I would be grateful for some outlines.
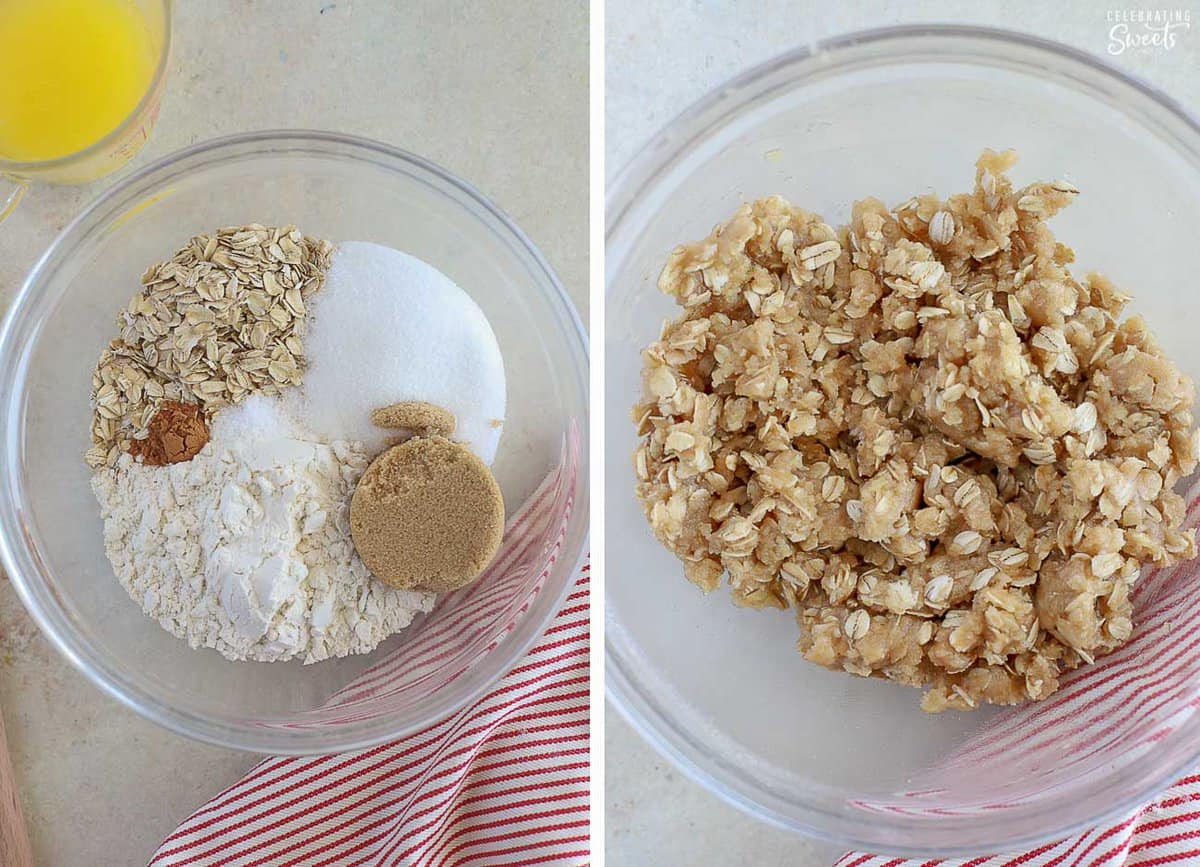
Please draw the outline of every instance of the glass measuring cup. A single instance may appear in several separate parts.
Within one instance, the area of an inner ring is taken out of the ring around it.
[[[0,152],[0,221],[11,213],[30,184],[36,182],[59,184],[82,184],[95,180],[120,168],[138,152],[148,137],[158,114],[160,98],[170,54],[172,5],[170,0],[128,0],[129,5],[144,26],[146,39],[154,58],[154,68],[146,88],[131,111],[114,127],[84,146],[65,154],[46,159],[11,159]],[[63,105],[61,111],[72,111],[72,106]]]

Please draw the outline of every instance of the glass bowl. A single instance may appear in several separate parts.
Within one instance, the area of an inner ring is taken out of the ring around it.
[[[930,809],[873,809],[919,787],[925,774],[995,717],[995,710],[925,716],[915,689],[823,670],[796,653],[797,626],[789,612],[736,609],[724,589],[707,599],[683,578],[679,562],[654,541],[633,494],[631,405],[640,391],[640,349],[657,336],[661,321],[679,312],[654,284],[671,247],[704,236],[745,201],[776,193],[838,225],[847,222],[851,201],[875,194],[892,205],[929,190],[943,195],[972,188],[974,162],[983,148],[1016,148],[1022,157],[1012,172],[1017,183],[1066,178],[1083,192],[1051,225],[1077,251],[1077,272],[1100,269],[1136,296],[1131,311],[1144,314],[1167,350],[1194,379],[1200,378],[1200,341],[1195,340],[1194,227],[1200,223],[1200,126],[1169,98],[1081,53],[1034,37],[972,28],[925,25],[853,34],[781,56],[723,85],[668,125],[614,180],[608,192],[606,376],[606,533],[606,596],[606,674],[609,698],[648,740],[691,776],[738,807],[776,825],[855,847],[887,853],[938,856],[1012,850],[1055,838],[1142,803],[1200,757],[1200,718],[1183,715],[1174,731],[1146,750],[1115,748],[1089,767],[1062,761],[1016,780],[984,768],[942,780]]]
[[[484,578],[466,592],[442,598],[433,612],[368,655],[316,663],[231,663],[212,650],[193,650],[144,615],[117,582],[103,552],[102,525],[81,454],[88,444],[90,376],[98,355],[115,333],[114,318],[134,293],[146,265],[165,258],[195,233],[234,223],[296,224],[306,233],[331,240],[367,240],[394,246],[433,264],[471,295],[489,318],[504,356],[508,383],[506,427],[493,468],[511,516],[553,471],[586,445],[588,352],[583,327],[551,268],[523,233],[474,188],[420,157],[368,140],[321,132],[265,132],[214,140],[168,156],[111,188],[65,229],[29,273],[0,331],[0,441],[4,450],[0,505],[3,563],[26,606],[46,635],[92,681],[137,712],[181,734],[225,746],[282,754],[323,753],[365,747],[424,728],[449,716],[492,686],[538,638],[569,590],[585,550],[588,522],[586,468],[567,466],[549,492],[547,517],[501,577]],[[434,632],[441,636],[437,662],[415,675],[347,695],[343,688],[368,667],[394,654],[402,668]]]

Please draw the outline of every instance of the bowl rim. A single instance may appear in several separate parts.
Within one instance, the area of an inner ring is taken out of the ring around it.
[[[315,755],[363,749],[405,736],[450,717],[479,699],[523,657],[561,607],[587,557],[589,535],[588,418],[589,339],[578,313],[549,261],[510,217],[473,185],[424,157],[365,137],[318,130],[290,129],[257,131],[213,138],[169,153],[104,190],[58,233],[26,275],[0,325],[0,438],[5,470],[0,476],[0,562],[28,612],[59,653],[96,686],[136,713],[178,734],[221,747],[279,755]],[[451,188],[477,208],[489,229],[507,240],[536,277],[529,283],[549,310],[568,346],[569,356],[564,362],[570,390],[583,396],[576,425],[580,445],[575,484],[561,496],[573,500],[556,563],[523,617],[495,648],[495,670],[485,675],[478,666],[455,681],[464,687],[455,698],[425,718],[398,726],[387,721],[349,724],[333,738],[324,730],[319,743],[304,728],[250,726],[178,709],[124,675],[130,669],[89,653],[89,643],[81,640],[41,576],[44,567],[22,531],[22,485],[19,471],[24,433],[24,399],[28,356],[35,342],[26,340],[36,312],[57,300],[37,291],[45,269],[60,261],[64,245],[110,226],[119,215],[110,206],[139,188],[144,202],[183,166],[199,157],[211,157],[203,166],[229,158],[262,156],[272,151],[287,153],[306,152],[337,160],[360,159],[388,172],[404,169]]]
[[[1193,154],[1200,149],[1200,121],[1186,107],[1136,75],[1117,68],[1096,55],[1042,37],[995,27],[933,23],[882,27],[839,34],[783,52],[720,83],[677,114],[644,143],[606,184],[606,297],[611,294],[614,269],[607,255],[626,230],[624,224],[643,194],[676,167],[694,146],[717,134],[750,98],[805,86],[817,72],[836,70],[846,48],[871,47],[886,52],[873,58],[877,63],[912,59],[898,48],[919,40],[969,43],[991,51],[970,60],[956,54],[953,62],[995,67],[998,51],[1017,49],[1084,72],[1092,78],[1072,83],[1094,94],[1100,82],[1117,85],[1165,112],[1170,121],[1182,124]],[[1063,838],[1134,810],[1200,760],[1200,722],[1187,750],[1176,749],[1170,768],[1144,780],[1090,815],[1038,831],[990,837],[976,836],[968,845],[922,840],[919,846],[896,838],[917,829],[893,814],[877,814],[870,833],[863,833],[864,822],[852,822],[813,799],[787,805],[803,817],[789,816],[755,798],[763,789],[748,791],[695,737],[672,726],[658,703],[640,684],[634,667],[612,637],[623,632],[606,608],[604,661],[606,697],[643,740],[692,780],[745,813],[776,827],[858,850],[924,858],[976,856],[981,852],[1020,851]],[[1044,808],[1006,811],[1005,819],[1045,815]],[[787,71],[786,82],[772,78]]]

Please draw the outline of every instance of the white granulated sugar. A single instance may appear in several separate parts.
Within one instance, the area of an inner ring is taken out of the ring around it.
[[[265,440],[313,440],[287,411],[284,402],[277,396],[268,396],[256,392],[249,395],[241,402],[218,413],[213,421],[210,434],[212,439],[219,442],[232,443]]]
[[[322,439],[359,441],[373,454],[384,449],[396,433],[375,427],[370,420],[371,411],[400,401],[421,400],[453,412],[458,422],[454,438],[464,443],[490,464],[494,459],[505,411],[505,377],[500,349],[486,317],[472,299],[445,275],[417,258],[385,246],[364,242],[348,242],[337,245],[323,289],[308,300],[308,331],[304,341],[308,365],[300,389],[289,390],[288,407],[302,425]]]
[[[194,647],[212,647],[230,659],[273,661],[299,657],[308,662],[370,651],[383,639],[407,626],[418,612],[431,610],[434,596],[393,589],[374,578],[355,553],[349,532],[348,511],[352,491],[370,459],[361,443],[335,441],[327,444],[295,438],[299,432],[281,411],[277,400],[254,395],[239,406],[226,409],[215,418],[212,440],[192,460],[163,467],[145,466],[125,453],[114,468],[101,468],[91,481],[105,522],[105,549],[121,584],[152,618]]]

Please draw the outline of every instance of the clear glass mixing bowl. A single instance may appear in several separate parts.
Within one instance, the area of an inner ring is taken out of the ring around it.
[[[536,640],[568,591],[585,549],[588,524],[586,466],[552,495],[555,515],[517,565],[518,578],[500,588],[478,587],[474,599],[491,592],[485,614],[468,632],[447,629],[470,599],[454,598],[371,654],[307,666],[297,663],[230,663],[211,650],[194,651],[144,615],[117,582],[103,552],[102,527],[81,455],[88,443],[90,377],[96,358],[114,334],[114,319],[138,287],[145,266],[166,257],[193,234],[227,224],[297,224],[304,232],[331,240],[371,240],[405,250],[441,269],[474,298],[490,320],[504,354],[508,383],[506,427],[494,467],[510,515],[563,459],[568,442],[583,436],[582,453],[586,457],[588,352],[583,326],[549,265],[517,227],[475,189],[421,158],[384,145],[347,136],[313,132],[265,132],[219,139],[170,155],[110,189],[66,228],[29,274],[0,331],[0,439],[4,452],[0,491],[0,554],[23,601],[49,639],[91,680],[136,711],[180,733],[217,744],[270,753],[319,753],[362,747],[416,731],[451,714],[494,684]],[[361,671],[439,624],[451,634],[438,665],[394,689],[374,691],[334,710],[321,706]],[[541,571],[564,524],[561,548],[549,571]]]
[[[671,123],[611,184],[607,205],[606,450],[606,599],[606,674],[609,697],[648,740],[690,775],[737,806],[777,825],[858,847],[891,853],[933,856],[1009,850],[1053,838],[1144,801],[1200,756],[1200,719],[1185,716],[1172,734],[1145,751],[1116,749],[1090,768],[1061,762],[1020,780],[994,778],[986,771],[961,775],[937,795],[938,812],[873,810],[866,806],[920,785],[923,773],[967,739],[995,713],[922,715],[913,689],[829,672],[805,661],[794,649],[797,627],[790,613],[736,609],[723,591],[708,599],[683,579],[679,563],[653,540],[633,495],[631,406],[640,389],[640,350],[678,310],[654,286],[668,251],[679,242],[703,237],[745,200],[777,193],[837,224],[846,222],[852,200],[875,194],[893,205],[925,190],[946,194],[971,188],[974,161],[984,147],[1018,149],[1017,182],[1067,178],[1083,192],[1051,225],[1078,253],[1078,270],[1102,270],[1135,295],[1134,312],[1144,313],[1165,347],[1194,379],[1200,378],[1200,341],[1195,340],[1195,227],[1200,224],[1200,127],[1178,104],[1082,53],[1027,36],[961,27],[914,27],[853,34],[779,57],[725,84]],[[999,800],[1003,810],[970,809]]]

